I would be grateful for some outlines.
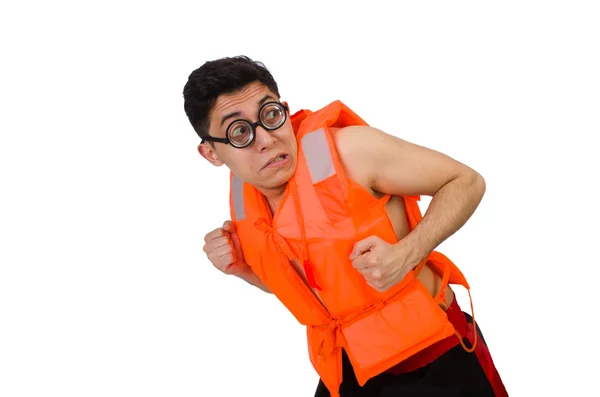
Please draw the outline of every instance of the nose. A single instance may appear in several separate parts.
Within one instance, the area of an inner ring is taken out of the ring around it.
[[[266,130],[261,126],[256,126],[255,130],[256,138],[255,144],[258,151],[264,151],[268,149],[276,142],[276,138],[272,132]]]

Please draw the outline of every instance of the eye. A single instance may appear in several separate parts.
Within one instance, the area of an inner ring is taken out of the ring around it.
[[[228,138],[234,145],[239,146],[245,145],[252,137],[252,132],[251,127],[248,123],[243,121],[239,121],[231,125],[228,130]]]
[[[271,110],[267,113],[266,118],[268,120],[278,119],[280,117],[281,113],[278,109],[274,109],[272,110]]]
[[[248,134],[249,131],[247,126],[245,125],[240,125],[236,126],[230,130],[231,139],[239,138],[244,136]]]
[[[263,109],[261,115],[261,119],[263,123],[270,127],[277,126],[283,119],[283,113],[281,108],[277,105],[270,105]]]

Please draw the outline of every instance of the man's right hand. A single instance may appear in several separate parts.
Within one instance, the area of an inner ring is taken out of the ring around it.
[[[205,235],[205,244],[203,248],[209,259],[215,267],[224,273],[230,275],[242,276],[250,270],[244,259],[237,233],[233,224],[231,221],[225,221],[222,227],[213,230]]]

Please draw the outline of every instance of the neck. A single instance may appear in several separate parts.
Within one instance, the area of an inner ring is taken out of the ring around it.
[[[259,189],[265,198],[272,213],[272,215],[276,211],[280,204],[285,192],[287,185],[287,183],[283,185],[275,188],[267,189]]]

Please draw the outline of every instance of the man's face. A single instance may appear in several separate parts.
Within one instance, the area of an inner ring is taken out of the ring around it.
[[[296,164],[297,146],[289,115],[285,123],[276,130],[268,131],[258,124],[255,128],[255,138],[252,144],[244,148],[237,148],[230,144],[214,142],[214,148],[207,143],[201,144],[199,148],[199,153],[214,165],[219,166],[224,164],[240,179],[253,185],[264,193],[270,190],[279,188],[285,185],[294,173]],[[268,102],[276,102],[280,99],[261,83],[252,83],[236,93],[221,95],[217,100],[210,115],[209,135],[216,138],[225,138],[227,134],[227,129],[234,120],[242,119],[246,120],[252,124],[259,120],[259,112],[262,105]]]

